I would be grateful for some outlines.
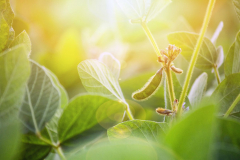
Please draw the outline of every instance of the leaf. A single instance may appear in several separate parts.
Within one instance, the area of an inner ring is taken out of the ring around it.
[[[193,111],[189,113],[179,121],[174,124],[167,133],[165,141],[166,145],[170,148],[183,159],[189,159],[200,160],[207,159],[210,154],[211,148],[210,148],[213,141],[214,130],[215,120],[215,114],[216,108],[214,105],[210,104],[208,105],[203,106],[205,107],[200,107]]]
[[[236,73],[228,76],[221,82],[215,90],[212,95],[212,98],[215,99],[216,102],[219,106],[219,111],[221,115],[225,114],[228,109],[234,101],[239,94],[240,92],[240,80],[239,82],[240,77],[240,73]],[[235,114],[240,112],[240,103],[238,103],[233,110],[230,115]]]
[[[238,160],[240,156],[240,149],[239,151],[240,145],[240,133],[239,135],[240,129],[240,123],[237,121],[230,119],[223,118],[219,118],[218,121],[217,129],[218,131],[216,135],[216,139],[214,145],[214,151],[215,151],[214,155],[216,159],[225,159]]]
[[[59,91],[61,95],[61,107],[62,109],[65,108],[65,105],[66,107],[69,101],[68,93],[67,92],[63,86],[62,86],[57,77],[53,72],[46,68],[45,69],[47,73],[51,78],[53,81],[53,82]]]
[[[19,160],[31,160],[35,159],[33,160],[44,159],[49,154],[51,150],[51,146],[47,146],[35,145],[29,144],[25,144],[20,148],[19,155],[20,153]]]
[[[231,47],[228,53],[225,61],[224,68],[225,76],[227,76],[234,73],[239,73],[240,71],[240,33],[239,31],[236,37],[235,41]]]
[[[127,121],[119,124],[109,129],[108,130],[108,136],[110,140],[110,141],[117,140],[122,140],[136,138],[140,138],[145,140],[149,142],[149,143],[156,142],[157,142],[159,137],[162,135],[164,135],[168,128],[168,124],[166,123],[158,123],[153,121],[137,120],[133,120],[131,121]]]
[[[78,65],[78,70],[82,83],[87,91],[94,94],[99,94],[106,97],[117,100],[120,100],[126,103],[125,99],[123,95],[120,87],[118,82],[109,70],[107,66],[104,64],[96,60],[92,59],[88,60],[86,60],[82,62]]]
[[[93,95],[84,95],[74,98],[65,109],[59,121],[58,128],[59,138],[60,142],[63,142],[83,133],[105,120],[108,117],[114,114],[115,113],[120,112],[122,116],[123,115],[124,109],[123,104],[109,99],[101,96]],[[102,106],[104,107],[99,110],[100,109],[98,108]]]
[[[223,21],[221,21],[218,26],[213,35],[211,39],[211,42],[215,45],[220,33],[221,33],[222,29],[224,25]]]
[[[25,45],[25,46],[27,50],[27,55],[30,56],[31,50],[31,42],[29,37],[27,33],[25,32],[27,31],[24,31],[22,32],[15,38],[11,44],[11,47],[21,44]]]
[[[207,85],[207,81],[208,77],[207,72],[206,74],[205,72],[201,74],[195,81],[192,86],[190,91],[188,95],[189,101],[190,99],[191,106],[195,107],[199,105],[205,93]]]
[[[0,86],[0,125],[9,119],[17,115],[18,110],[22,102],[24,93],[25,84],[26,84],[30,74],[30,65],[27,57],[25,48],[22,46],[17,46],[13,48],[0,53]]]
[[[146,21],[147,22],[151,20],[165,8],[171,1],[172,0],[117,0],[117,2],[120,7],[130,20],[140,20],[145,19]]]
[[[82,159],[93,160],[173,160],[180,159],[170,150],[172,149],[167,148],[164,146],[153,146],[148,143],[144,141],[136,140],[130,139],[132,140],[113,142],[109,143],[109,142],[105,140],[95,144],[88,150],[83,153],[84,152],[81,152],[77,154],[70,158],[68,159],[73,160],[78,160]]]
[[[237,15],[240,21],[240,4],[239,0],[233,0],[233,2]]]
[[[199,35],[193,33],[185,32],[176,32],[168,35],[168,39],[171,44],[175,44],[176,46],[181,48],[182,50],[181,54],[182,54],[187,61],[190,61],[196,44],[198,39]],[[200,50],[196,64],[196,67],[202,69],[211,69],[215,64],[216,66],[217,58],[217,52],[215,47],[209,39],[205,37],[203,41],[203,43]]]
[[[4,8],[2,8],[2,13],[4,17],[4,18],[7,22],[10,29],[11,28],[14,17],[14,14],[11,7],[10,2],[9,0],[1,0],[1,2],[4,3],[2,1],[6,1],[5,2]]]
[[[111,54],[107,52],[102,53],[99,57],[99,61],[103,63],[107,66],[109,70],[117,81],[118,81],[120,73],[121,65],[118,59],[117,59]]]
[[[18,150],[20,146],[19,144],[20,140],[20,126],[18,122],[14,121],[13,121],[5,125],[1,125],[0,123],[0,151],[1,159],[6,160],[12,160],[16,159],[17,156],[16,155]]]
[[[50,121],[53,116],[60,105],[60,94],[57,88],[54,84],[52,80],[48,75],[46,70],[34,61],[31,61],[31,65],[32,71],[30,78],[27,85],[26,86],[26,92],[23,104],[22,104],[20,112],[20,118],[28,131],[31,131],[36,133],[40,131],[44,128],[46,123]]]
[[[0,37],[0,52],[4,49],[7,43],[9,34],[9,27],[7,23],[1,13],[0,15],[0,34],[1,32]]]
[[[221,67],[222,63],[223,65],[224,59],[224,51],[222,46],[218,46],[217,49],[217,58],[216,62],[217,68]]]

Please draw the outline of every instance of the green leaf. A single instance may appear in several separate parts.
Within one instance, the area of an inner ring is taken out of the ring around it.
[[[21,44],[25,45],[27,50],[27,55],[29,56],[31,52],[31,42],[29,37],[27,33],[25,32],[27,31],[24,31],[22,32],[15,38],[11,44],[11,47]]]
[[[234,73],[239,73],[240,71],[240,63],[239,65],[240,59],[240,33],[239,31],[236,37],[235,41],[231,47],[228,53],[225,61],[224,68],[225,76],[227,76]]]
[[[41,66],[35,62],[31,60],[31,67],[32,71],[27,85],[26,86],[26,92],[25,96],[20,112],[20,118],[25,126],[27,130],[31,131],[36,133],[40,131],[45,127],[46,123],[50,121],[53,116],[60,105],[60,94],[57,88],[54,84],[52,80],[48,75],[46,69]]]
[[[240,21],[240,4],[239,0],[233,0],[233,2],[237,15]]]
[[[93,95],[84,95],[74,98],[65,109],[59,121],[58,128],[59,138],[60,142],[63,142],[83,133],[95,126],[99,123],[103,122],[106,118],[110,117],[116,113],[121,113],[123,116],[124,108],[123,104],[109,99],[101,96]]]
[[[208,77],[207,72],[206,74],[205,72],[201,74],[195,81],[192,86],[190,91],[188,95],[188,97],[192,106],[195,107],[199,105],[205,93],[207,85],[207,81]]]
[[[18,122],[14,121],[11,122],[5,125],[0,125],[0,151],[1,159],[6,160],[12,160],[16,159],[17,156],[16,155],[20,145],[19,146],[20,138],[20,126]]]
[[[174,124],[171,128],[167,134],[166,139],[165,138],[167,147],[168,146],[177,154],[183,159],[189,159],[200,160],[207,159],[210,154],[211,149],[210,148],[213,140],[215,121],[215,116],[216,107],[213,105],[206,105],[203,107],[197,108],[197,109],[189,113],[179,121]]]
[[[17,114],[18,110],[21,105],[23,98],[24,93],[25,85],[26,84],[30,74],[30,65],[27,57],[25,48],[22,46],[17,46],[13,48],[0,53],[0,86],[0,124],[5,122],[3,121],[8,121],[8,118],[12,118],[15,114],[17,117]]]
[[[91,60],[86,60],[82,62],[78,65],[78,71],[83,84],[86,90],[90,93],[103,95],[103,96],[111,98],[111,99],[120,100],[126,103],[125,99],[123,95],[120,87],[118,82],[106,65],[99,61],[98,60],[90,59]]]
[[[67,91],[65,89],[59,81],[57,77],[53,72],[46,68],[45,69],[47,73],[51,78],[59,91],[61,95],[61,107],[62,109],[66,107],[69,102],[69,99]]]
[[[154,146],[144,141],[143,141],[131,139],[129,140],[114,142],[109,143],[109,142],[105,140],[95,144],[88,150],[83,153],[81,152],[77,154],[70,158],[68,159],[73,160],[78,160],[82,159],[93,160],[175,160],[180,158],[176,156],[174,152],[173,152],[168,148],[164,146]]]
[[[20,155],[18,159],[21,160],[38,160],[43,159],[50,153],[51,149],[51,147],[49,146],[45,146],[29,144],[25,144],[20,148],[19,153]]]
[[[171,44],[175,44],[176,46],[181,48],[182,50],[181,54],[182,54],[187,61],[190,61],[196,44],[198,39],[199,35],[193,33],[185,32],[176,32],[168,35],[168,39]],[[216,65],[217,61],[217,56],[218,58],[217,52],[215,47],[209,39],[205,37],[203,41],[203,43],[200,50],[196,64],[196,67],[202,69],[212,69],[213,66]]]
[[[214,145],[214,149],[215,153],[214,154],[216,159],[225,159],[238,160],[240,156],[240,123],[237,121],[231,119],[219,118],[218,121],[217,129],[218,131],[216,135],[216,139]]]
[[[165,8],[171,1],[172,0],[117,0],[117,2],[120,7],[130,20],[140,20],[145,19],[146,21],[147,22],[151,20]]]
[[[140,138],[145,140],[149,142],[150,143],[158,141],[158,138],[162,135],[164,135],[168,128],[168,124],[166,123],[160,123],[152,121],[138,120],[134,120],[130,121],[127,121],[119,124],[109,129],[108,130],[108,136],[111,141],[116,140],[120,140],[136,138]]]
[[[212,98],[215,99],[216,103],[219,104],[219,111],[221,115],[225,114],[228,109],[234,101],[239,94],[240,92],[240,80],[239,82],[240,77],[240,73],[236,73],[228,76],[221,82],[215,90],[212,95]],[[235,114],[240,112],[240,103],[238,103],[233,110],[230,115]]]
[[[5,1],[5,5],[4,4],[4,8],[1,9],[3,10],[1,10],[5,20],[7,21],[9,28],[11,28],[14,17],[14,14],[11,7],[10,2],[9,0],[1,0],[1,1],[1,4],[2,3],[4,3],[4,2],[3,2],[2,1],[3,1]]]
[[[9,34],[9,27],[7,23],[1,13],[0,15],[0,34],[1,32],[0,37],[0,52],[4,49],[7,43]]]

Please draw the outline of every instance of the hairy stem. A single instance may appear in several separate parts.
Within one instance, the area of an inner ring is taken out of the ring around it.
[[[208,6],[204,20],[200,34],[199,38],[198,39],[197,43],[192,56],[188,70],[184,84],[182,92],[180,98],[178,107],[177,116],[179,117],[181,115],[182,111],[182,106],[185,100],[187,93],[189,85],[192,75],[193,70],[198,56],[199,51],[201,47],[203,39],[209,23],[210,17],[211,17],[214,6],[216,0],[209,0],[209,2]]]
[[[159,56],[163,59],[159,49],[155,40],[151,32],[147,26],[146,22],[142,22],[141,25],[143,29],[145,32],[145,33],[150,41],[157,55],[158,56]]]
[[[130,107],[127,103],[125,103],[126,107],[126,112],[128,116],[129,120],[134,120],[134,118],[131,112]]]
[[[55,149],[58,154],[62,160],[66,160],[66,158],[63,153],[62,149],[59,145],[59,147]]]
[[[235,107],[240,100],[240,94],[239,94],[234,101],[225,114],[224,117],[228,117]]]
[[[169,64],[168,67],[166,70],[167,79],[168,89],[170,99],[171,107],[171,108],[174,112],[175,109],[173,105],[174,100],[176,99],[175,96],[174,88],[173,84],[171,71],[170,66]]]
[[[212,67],[214,68],[214,71],[219,85],[221,82],[220,76],[218,70],[216,66]]]

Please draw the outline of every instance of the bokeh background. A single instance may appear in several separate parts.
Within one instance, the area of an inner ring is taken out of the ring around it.
[[[162,86],[156,95],[145,102],[138,103],[133,101],[131,97],[132,92],[142,87],[147,80],[159,69],[160,65],[152,47],[140,25],[136,24],[130,24],[127,18],[120,9],[114,0],[10,0],[16,15],[13,26],[17,36],[21,31],[26,30],[30,37],[32,42],[32,51],[31,58],[53,71],[57,76],[71,98],[78,94],[86,92],[80,81],[77,71],[77,66],[81,61],[91,58],[97,58],[103,52],[110,52],[122,63],[121,73],[119,81],[126,98],[136,111],[135,117],[142,119],[161,120],[160,116],[156,115],[154,111],[156,107],[164,107],[164,91]],[[208,0],[172,0],[173,2],[166,8],[154,19],[148,24],[160,48],[162,49],[166,48],[168,44],[167,35],[172,32],[179,31],[187,31],[199,33],[207,6]],[[225,56],[233,42],[240,26],[231,0],[218,0],[216,4],[206,36],[210,39],[219,23],[223,20],[224,26],[216,45],[223,45]],[[175,66],[183,69],[184,73],[178,76],[180,83],[183,83],[188,63],[183,57],[179,56],[175,61]],[[217,82],[210,70],[205,72],[209,73],[208,93],[210,92]],[[198,69],[195,69],[191,84],[195,78],[204,71]],[[220,69],[220,73],[223,77],[223,65]]]

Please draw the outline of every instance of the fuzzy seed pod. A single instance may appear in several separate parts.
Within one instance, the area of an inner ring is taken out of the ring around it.
[[[175,73],[179,74],[183,73],[183,70],[180,69],[175,67],[173,64],[171,67],[172,71],[176,72]]]
[[[150,97],[150,96],[154,94],[155,90],[156,92],[159,87],[161,82],[162,77],[162,73],[163,69],[161,68],[162,69],[158,70],[156,74],[150,78],[148,82],[145,84],[143,88],[137,91],[132,94],[132,98],[139,101],[144,100],[145,100]]]
[[[168,115],[166,116],[172,115],[173,111],[171,110],[166,109],[162,108],[157,108],[156,111],[158,114],[163,115]]]

